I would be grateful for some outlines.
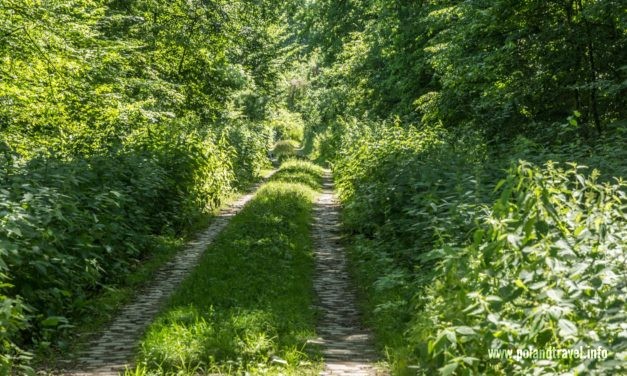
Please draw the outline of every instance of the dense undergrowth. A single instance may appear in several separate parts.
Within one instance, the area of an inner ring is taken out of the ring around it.
[[[494,161],[486,158],[483,150],[463,150],[444,130],[424,131],[387,127],[368,136],[361,134],[340,155],[334,164],[340,196],[344,203],[344,222],[347,230],[354,234],[351,250],[356,276],[364,290],[366,309],[396,373],[486,374],[541,374],[572,371],[611,374],[624,362],[625,276],[625,182],[602,176],[592,168],[600,153],[586,160],[583,152],[579,160],[590,162],[590,166],[548,161],[541,163]],[[605,349],[607,357],[599,360],[518,358],[489,359],[492,350],[586,348],[587,349]],[[622,139],[613,146],[605,143],[605,154],[621,153]],[[571,157],[557,152],[551,156]]]
[[[302,155],[331,166],[337,179],[354,272],[363,293],[364,310],[396,374],[474,374],[619,373],[626,356],[625,214],[627,61],[627,22],[620,1],[332,1],[70,0],[7,0],[0,2],[0,362],[0,372],[29,372],[29,349],[63,348],[74,326],[99,306],[90,303],[127,284],[139,264],[166,258],[197,223],[231,194],[248,186],[274,156],[280,161]],[[218,291],[220,310],[186,311],[178,328],[186,334],[188,320],[209,336],[205,344],[213,358],[181,349],[191,368],[251,370],[279,353],[292,373],[302,357],[296,339],[267,339],[254,329],[263,327],[278,333],[310,325],[308,312],[294,308],[295,322],[281,323],[267,314],[230,322],[229,314],[238,315]],[[284,222],[291,212],[299,227],[279,226],[277,238],[254,246],[276,258],[273,242],[292,239],[302,246],[291,261],[287,255],[278,266],[309,259],[302,233],[312,189],[320,184],[316,170],[290,161],[277,175],[300,185],[274,182],[257,199],[243,217],[273,213],[268,219]],[[574,349],[580,346],[604,349],[603,359],[492,357],[489,350]],[[242,270],[254,266],[272,283],[279,281],[265,274],[274,264],[260,253],[239,254]],[[150,370],[182,368],[167,353],[145,352]],[[259,347],[224,340],[217,323],[225,324],[234,338],[245,332]],[[155,349],[177,352],[176,346],[152,331]],[[211,251],[228,281],[230,255]],[[271,291],[257,290],[262,307],[275,307]],[[265,204],[293,201],[281,214]],[[169,335],[166,316],[153,329]],[[189,298],[211,306],[213,302],[199,294]],[[256,301],[243,293],[241,301],[253,307]],[[288,296],[303,305],[307,296]],[[223,352],[212,353],[217,338]],[[243,235],[249,230],[236,221]]]
[[[271,154],[280,162],[296,156],[296,150],[298,145],[295,141],[289,140],[281,140],[275,144]]]
[[[131,295],[127,290],[171,255],[186,236],[207,219],[225,199],[249,186],[270,163],[268,155],[277,134],[290,129],[291,116],[274,125],[270,116],[277,104],[272,98],[278,91],[277,78],[282,57],[277,53],[285,30],[280,25],[282,9],[266,2],[232,2],[216,4],[199,1],[113,1],[88,0],[10,1],[0,2],[0,222],[0,374],[34,372],[28,367],[35,352],[44,363],[54,354],[66,354],[85,333],[78,333],[102,315],[102,310],[111,314],[119,303],[112,298]]]
[[[322,174],[320,167],[304,161],[287,161],[259,191],[250,203],[235,217],[207,250],[200,263],[174,294],[166,308],[149,328],[141,344],[137,368],[126,374],[182,374],[215,373],[238,374],[246,371],[255,374],[315,374],[320,364],[305,343],[315,332],[315,316],[311,306],[313,299],[312,279],[313,259],[310,232],[313,198],[321,186]]]
[[[2,272],[9,282],[2,287],[9,298],[2,301],[7,309],[3,318],[3,338],[17,343],[34,341],[43,347],[62,331],[69,331],[72,318],[89,317],[92,306],[89,299],[106,285],[119,283],[142,260],[150,257],[161,241],[160,235],[179,236],[193,228],[194,224],[217,208],[226,197],[237,189],[246,187],[268,163],[263,136],[253,135],[243,128],[229,130],[228,136],[238,142],[231,144],[226,137],[222,143],[209,137],[171,135],[165,127],[160,134],[152,133],[149,139],[138,138],[115,154],[74,159],[33,158],[22,164],[17,160],[3,177],[0,205],[3,214],[0,229],[0,240],[2,244]],[[33,337],[22,337],[27,333],[39,333]]]
[[[394,375],[620,374],[625,371],[626,344],[625,192],[627,130],[625,119],[625,21],[621,7],[613,1],[381,1],[319,1],[308,3],[293,20],[295,37],[304,52],[293,69],[291,111],[300,112],[305,124],[303,153],[332,167],[344,209],[343,216],[354,275],[361,290],[367,322],[374,327],[382,353],[387,355]],[[561,354],[533,354],[531,350],[580,350],[605,350],[596,360]]]

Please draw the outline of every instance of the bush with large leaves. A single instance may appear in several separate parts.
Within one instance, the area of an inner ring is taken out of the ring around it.
[[[522,162],[498,186],[500,194],[489,214],[482,217],[471,244],[461,247],[453,245],[431,251],[440,257],[433,282],[416,296],[416,309],[422,313],[416,316],[411,326],[411,342],[421,350],[419,357],[427,370],[461,374],[491,373],[498,374],[537,374],[572,372],[602,375],[614,373],[626,359],[625,331],[627,286],[624,277],[627,272],[624,240],[627,236],[625,182],[619,181],[615,184],[599,183],[597,171],[585,176],[583,167],[573,164],[561,166],[550,163],[542,168]],[[498,359],[489,359],[490,349],[513,350],[515,355],[518,349],[580,349],[606,349],[608,357],[598,359],[513,357]]]

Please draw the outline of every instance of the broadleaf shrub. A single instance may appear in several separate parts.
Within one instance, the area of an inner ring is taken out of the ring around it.
[[[455,368],[458,374],[492,373],[497,374],[543,374],[570,372],[602,375],[611,374],[625,361],[627,347],[625,343],[626,291],[624,276],[627,271],[624,241],[627,235],[625,183],[619,180],[616,184],[598,183],[598,171],[585,176],[583,167],[575,164],[560,166],[549,162],[543,168],[522,162],[500,184],[499,195],[490,212],[481,216],[478,228],[473,232],[472,243],[458,248],[442,257],[435,271],[436,276],[427,288],[416,295],[415,304],[421,314],[415,316],[411,325],[410,344],[428,343],[427,350],[419,354],[428,373],[444,367]],[[495,349],[515,351],[533,349],[602,349],[608,357],[598,359],[513,357],[490,359],[488,354]]]
[[[139,130],[128,138],[124,146],[108,154],[73,158],[34,157],[28,160],[18,158],[4,165],[0,182],[0,300],[2,307],[0,341],[4,349],[1,361],[8,370],[20,353],[19,346],[52,338],[54,331],[70,328],[72,320],[88,310],[85,302],[105,285],[119,283],[137,263],[151,253],[153,235],[185,233],[201,217],[218,207],[226,195],[249,184],[268,162],[266,155],[267,134],[241,128],[230,129],[222,139],[211,134],[183,133],[166,124]]]
[[[277,159],[277,160],[281,162],[288,159],[296,156],[297,143],[291,140],[279,140],[274,146],[272,153]]]
[[[625,359],[624,332],[626,287],[624,240],[627,234],[625,182],[597,171],[573,163],[549,161],[568,161],[570,150],[577,159],[595,166],[607,155],[621,151],[608,142],[602,150],[567,145],[534,153],[538,146],[520,139],[509,158],[487,153],[480,136],[452,134],[437,127],[419,129],[397,125],[360,124],[345,130],[338,155],[332,162],[341,199],[345,230],[352,233],[351,256],[356,278],[364,293],[367,319],[374,327],[380,344],[386,347],[394,372],[400,374],[502,374],[539,374],[572,372],[610,375]],[[490,358],[491,352],[537,349],[577,349],[581,347],[605,351],[608,358],[595,360],[587,359]],[[513,160],[530,155],[534,163]],[[610,174],[622,171],[617,162]]]
[[[269,125],[275,132],[276,139],[281,140],[290,140],[300,142],[303,140],[304,128],[304,123],[300,113],[291,112],[284,109],[279,109],[269,121]]]

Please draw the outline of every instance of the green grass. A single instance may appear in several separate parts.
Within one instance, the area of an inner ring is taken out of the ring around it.
[[[299,146],[298,142],[291,140],[279,140],[275,145],[273,149],[273,153],[280,162],[287,160],[287,159],[296,157],[297,153],[297,149]]]
[[[315,348],[309,348],[306,341],[315,336],[315,312],[311,305],[314,298],[312,283],[314,265],[310,232],[313,200],[320,185],[322,170],[308,162],[287,162],[229,224],[204,254],[198,266],[176,291],[166,307],[148,329],[142,342],[136,369],[128,371],[127,375],[220,373],[233,374],[315,374],[320,370],[321,362]]]
[[[154,253],[150,257],[138,264],[135,270],[124,278],[123,282],[112,286],[104,286],[102,292],[81,303],[83,316],[73,320],[74,326],[70,327],[63,333],[58,333],[54,344],[38,343],[34,353],[34,362],[35,368],[44,369],[53,369],[59,366],[59,361],[73,362],[88,343],[89,339],[106,325],[124,305],[129,303],[135,297],[135,292],[151,280],[155,272],[181,250],[185,243],[185,238],[163,235],[165,236],[155,236],[153,240]]]
[[[224,198],[224,204],[219,208],[197,219],[186,232],[180,235],[171,234],[154,236],[151,240],[153,251],[142,260],[139,260],[133,271],[124,277],[122,281],[116,285],[104,286],[100,293],[82,303],[83,308],[81,317],[73,318],[72,322],[74,325],[64,332],[56,334],[57,338],[53,344],[40,343],[34,350],[34,364],[37,369],[53,369],[58,368],[60,362],[76,362],[76,358],[85,348],[95,333],[99,333],[115,316],[120,309],[133,300],[137,291],[153,280],[154,273],[174,257],[196,233],[208,227],[212,222],[219,211],[237,198],[239,194],[231,194]],[[260,178],[268,175],[271,170],[260,171]]]
[[[321,190],[322,178],[324,172],[323,168],[315,164],[313,164],[307,161],[295,159],[289,159],[281,164],[281,168],[273,175],[270,181],[280,181],[303,184],[314,190]]]

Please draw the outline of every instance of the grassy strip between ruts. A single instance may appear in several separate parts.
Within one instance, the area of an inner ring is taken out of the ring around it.
[[[322,179],[322,169],[308,162],[300,161],[287,161],[268,183],[262,187],[254,198],[231,222],[208,249],[196,268],[175,293],[166,307],[147,331],[142,341],[135,370],[128,370],[127,375],[172,374],[200,374],[211,373],[232,374],[246,372],[253,374],[316,374],[321,368],[320,356],[306,345],[307,340],[315,335],[315,312],[311,305],[314,298],[312,283],[314,265],[310,233],[313,201]]]

